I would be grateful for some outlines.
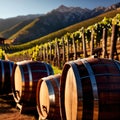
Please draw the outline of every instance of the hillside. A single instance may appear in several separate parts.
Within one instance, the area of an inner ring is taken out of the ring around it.
[[[52,33],[43,37],[37,39],[30,42],[24,43],[25,44],[15,45],[7,45],[7,44],[0,46],[0,48],[6,52],[7,53],[13,54],[20,51],[29,49],[33,50],[30,48],[33,48],[34,51],[34,48],[33,47],[40,45],[44,45],[42,44],[47,43],[50,41],[54,41],[56,39],[54,38],[60,39],[65,36],[68,31],[68,34],[71,34],[75,32],[75,31],[79,31],[80,32],[79,30],[83,27],[87,29],[90,26],[92,26],[99,22],[101,22],[101,19],[102,21],[104,17],[111,18],[115,17],[116,15],[116,14],[120,13],[120,9],[116,9],[118,10],[114,10],[103,14],[96,17],[92,18],[88,20],[86,20],[77,24],[71,26],[58,31]],[[22,55],[21,56],[22,58]]]
[[[92,55],[95,55],[101,58],[102,57],[112,59],[120,60],[120,33],[119,29],[120,23],[120,14],[117,14],[115,17],[109,18],[106,17],[102,20],[91,25],[86,28],[81,27],[79,30],[70,33],[70,32],[65,34],[60,37],[56,37],[54,36],[55,34],[50,35],[55,37],[54,39],[51,39],[47,36],[25,44],[10,46],[6,47],[4,46],[6,54],[7,54],[6,58],[13,61],[18,61],[30,59],[35,60],[40,60],[49,62],[54,65],[59,67],[62,68],[62,66],[66,61],[75,59],[88,57]],[[59,36],[61,34],[60,30],[59,32]],[[58,31],[56,34],[57,35]]]
[[[52,33],[45,36],[41,37],[29,42],[22,44],[18,45],[14,45],[18,48],[20,48],[24,46],[24,49],[27,49],[39,44],[47,42],[47,41],[55,39],[56,37],[58,38],[62,36],[68,32],[74,32],[81,28],[82,27],[88,28],[87,27],[96,23],[100,21],[105,17],[111,17],[111,18],[115,16],[116,16],[117,13],[120,13],[120,9],[116,9],[118,10],[112,10],[114,11],[107,12],[98,16],[84,21],[70,26],[65,28]]]
[[[8,38],[12,35],[14,34],[25,26],[32,22],[34,20],[32,19],[28,20],[26,20],[19,23],[15,25],[14,26],[9,28],[10,29],[4,30],[4,31],[0,33],[1,37]]]
[[[17,24],[18,24],[24,21],[37,18],[38,17],[43,15],[41,14],[35,14],[37,15],[32,15],[20,16],[9,18],[4,19],[0,19],[0,32],[2,32],[8,29],[9,29]]]
[[[6,32],[2,32],[5,34],[2,34],[3,36],[8,34],[12,36],[8,39],[12,39],[14,44],[19,44],[23,43],[28,42],[41,37],[49,34],[58,30],[62,29],[66,27],[87,19],[94,17],[111,10],[116,9],[120,6],[120,3],[113,5],[116,7],[112,7],[112,6],[107,8],[101,7],[96,8],[92,10],[87,9],[83,9],[79,7],[67,7],[62,5],[58,8],[48,13],[47,14],[36,19],[22,28],[23,29],[15,30],[16,31],[15,35],[14,32],[12,35],[11,31]],[[19,28],[21,28],[20,26]]]

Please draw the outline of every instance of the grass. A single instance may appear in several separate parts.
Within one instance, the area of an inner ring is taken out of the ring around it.
[[[54,73],[55,74],[61,74],[62,72],[62,70],[55,66],[52,66]]]

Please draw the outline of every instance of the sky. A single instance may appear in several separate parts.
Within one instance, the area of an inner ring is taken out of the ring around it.
[[[15,17],[20,15],[37,14],[46,14],[46,13],[51,11],[52,10],[57,8],[61,5],[77,7],[92,9],[96,8],[94,7],[102,6],[107,7],[113,4],[120,2],[120,0],[0,0],[0,18],[6,19],[5,18]]]

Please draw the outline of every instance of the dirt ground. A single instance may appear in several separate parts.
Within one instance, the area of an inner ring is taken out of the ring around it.
[[[27,114],[21,114],[20,110],[17,108],[13,98],[12,95],[0,95],[0,120],[38,120],[38,116],[37,115]]]

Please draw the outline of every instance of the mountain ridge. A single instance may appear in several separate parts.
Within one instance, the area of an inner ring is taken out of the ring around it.
[[[120,3],[116,3],[118,4],[115,4],[106,8],[104,7],[98,7],[91,10],[86,8],[74,7],[69,7],[62,5],[58,7],[58,8],[51,11],[46,14],[41,16],[34,19],[33,20],[34,25],[31,28],[31,23],[27,24],[26,25],[26,26],[21,29],[19,29],[16,33],[9,37],[14,41],[14,44],[18,44],[30,41],[38,38],[53,32],[77,23],[82,21],[96,16],[108,11],[119,8],[120,7]],[[2,32],[3,37],[5,33],[6,32]]]
[[[21,22],[29,20],[34,19],[38,17],[44,15],[42,14],[32,14],[34,15],[30,14],[29,15],[25,15],[13,17],[8,18],[4,19],[0,18],[0,32],[4,31],[5,30],[10,28],[11,27],[12,27],[17,24]]]

